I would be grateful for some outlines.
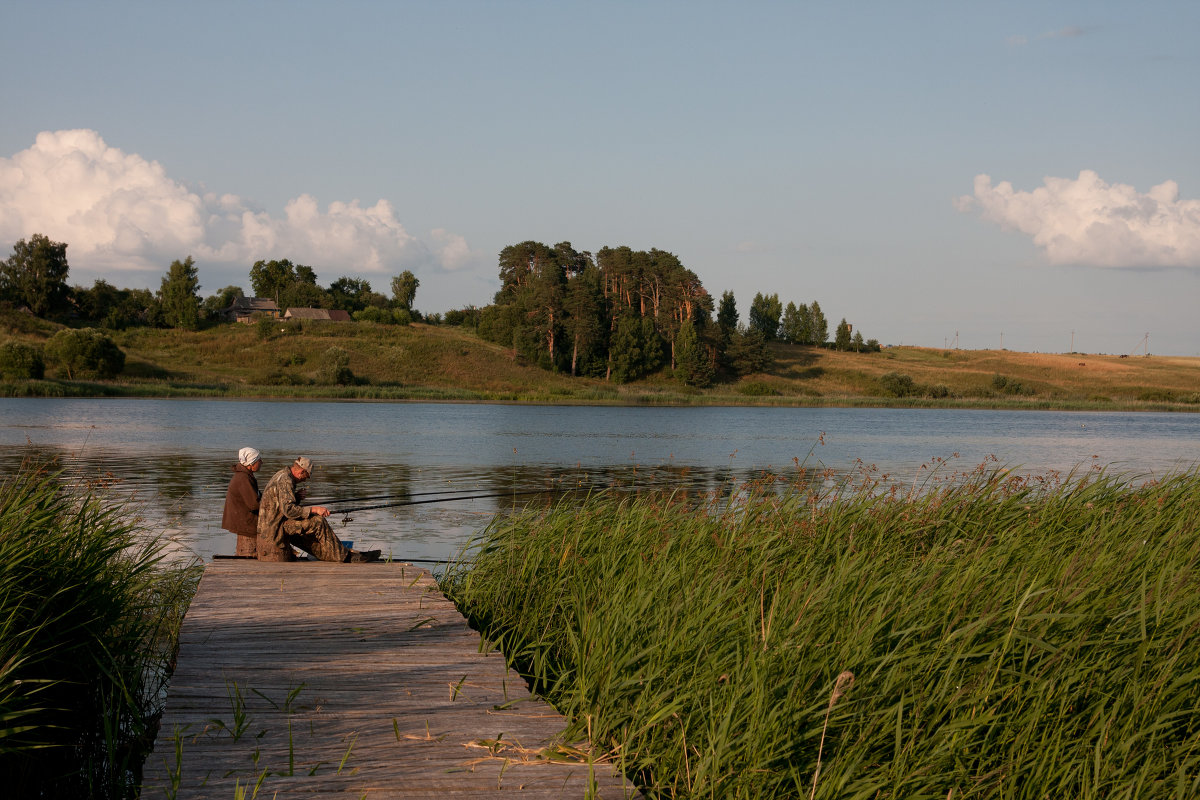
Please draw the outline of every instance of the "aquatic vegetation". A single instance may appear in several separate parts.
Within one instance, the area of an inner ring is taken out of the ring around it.
[[[1143,483],[1095,470],[1067,476],[1030,477],[983,465],[958,479],[907,488],[879,480],[800,481],[793,490],[764,484],[721,496],[596,496],[577,509],[567,504],[494,520],[475,549],[448,570],[442,585],[487,637],[573,722],[569,735],[590,735],[593,745],[617,758],[651,797],[1028,798],[1200,797],[1200,470]]]
[[[52,472],[26,466],[0,483],[0,768],[7,797],[135,797],[142,763],[152,744],[177,643],[178,629],[199,577],[194,568],[162,564],[160,543],[141,529],[131,508],[105,502],[97,493],[78,493],[63,487]]]

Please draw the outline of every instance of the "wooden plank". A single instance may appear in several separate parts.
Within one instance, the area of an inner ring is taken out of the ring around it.
[[[239,786],[263,799],[345,794],[358,798],[474,797],[519,794],[526,797],[639,797],[636,790],[610,763],[586,763],[586,743],[563,743],[564,719],[548,704],[531,696],[522,677],[507,668],[500,652],[488,652],[427,571],[404,564],[343,565],[319,563],[271,564],[248,560],[217,560],[208,565],[182,628],[180,650],[155,748],[145,766],[142,798],[233,799]]]

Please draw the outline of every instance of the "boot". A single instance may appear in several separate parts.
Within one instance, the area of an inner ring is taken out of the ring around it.
[[[361,563],[374,562],[379,560],[381,556],[381,550],[376,549],[368,551],[351,551],[347,559],[348,563]]]

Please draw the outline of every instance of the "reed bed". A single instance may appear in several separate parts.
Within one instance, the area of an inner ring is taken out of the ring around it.
[[[1099,470],[1064,477],[1031,478],[984,466],[957,480],[901,490],[878,482],[801,480],[791,489],[761,485],[725,498],[596,496],[577,509],[565,505],[494,520],[475,549],[449,568],[442,584],[478,627],[571,721],[570,737],[589,736],[598,755],[617,759],[651,797],[776,798],[1192,798],[1200,796],[1200,478],[1197,469],[1143,484]]]
[[[136,798],[142,763],[153,741],[176,648],[179,626],[198,579],[197,568],[163,565],[159,542],[145,533],[130,508],[104,501],[98,494],[64,489],[54,473],[26,466],[0,484],[0,767],[4,796],[27,798]]]

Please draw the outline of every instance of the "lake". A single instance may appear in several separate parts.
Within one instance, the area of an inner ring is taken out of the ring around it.
[[[1181,471],[1200,462],[1200,414],[1068,412],[917,409],[662,408],[409,403],[363,403],[113,399],[0,399],[0,470],[9,475],[25,458],[56,459],[70,480],[105,487],[104,492],[138,501],[150,526],[165,531],[179,557],[233,553],[234,536],[219,529],[225,490],[238,448],[249,445],[263,451],[260,486],[299,454],[316,462],[309,495],[315,501],[383,495],[425,501],[453,494],[485,494],[501,496],[351,512],[349,522],[335,504],[331,522],[341,538],[409,560],[440,563],[457,551],[498,511],[557,496],[563,487],[679,487],[708,491],[767,472],[786,474],[801,465],[843,473],[865,467],[904,485],[921,481],[933,468],[944,474],[968,470],[988,459],[1026,473],[1066,472],[1099,464],[1139,478]]]

